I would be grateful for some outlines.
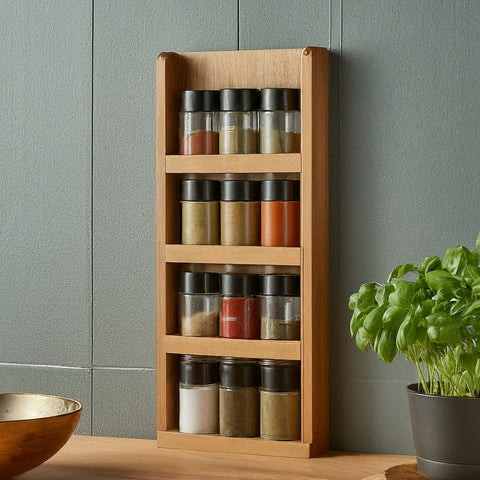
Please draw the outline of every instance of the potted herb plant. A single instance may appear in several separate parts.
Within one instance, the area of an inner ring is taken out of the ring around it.
[[[427,257],[417,267],[410,263],[394,267],[385,283],[364,283],[350,298],[349,306],[353,313],[349,328],[360,350],[374,350],[380,359],[390,364],[398,352],[415,365],[418,375],[418,382],[407,387],[418,468],[422,475],[437,480],[467,480],[480,478],[480,343],[480,234],[473,251],[465,247],[449,248],[443,257],[433,256]]]

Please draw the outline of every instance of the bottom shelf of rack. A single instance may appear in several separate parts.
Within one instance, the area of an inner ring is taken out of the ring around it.
[[[228,453],[237,453],[284,457],[301,458],[310,458],[311,444],[298,441],[279,441],[267,440],[257,437],[251,438],[226,437],[218,435],[200,435],[180,433],[178,430],[157,431],[157,447],[162,448],[192,450],[211,452]]]

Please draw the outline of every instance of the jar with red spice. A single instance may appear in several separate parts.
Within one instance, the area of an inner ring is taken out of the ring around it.
[[[291,180],[266,180],[261,182],[261,246],[270,246],[296,247],[300,245],[300,213],[299,190],[299,182]]]
[[[218,124],[219,96],[219,91],[211,90],[186,90],[181,93],[181,108],[179,122],[179,126],[180,154],[190,155],[207,154],[218,154],[219,143]]]
[[[260,325],[259,300],[256,295],[257,285],[257,278],[255,275],[243,274],[221,274],[221,281],[220,323],[220,336],[226,338],[251,339],[258,339],[260,336]]]

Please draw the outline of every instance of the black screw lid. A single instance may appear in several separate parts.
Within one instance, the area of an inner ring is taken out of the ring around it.
[[[299,200],[299,181],[289,180],[266,180],[261,182],[261,201],[292,201]]]
[[[218,361],[216,357],[209,357],[189,355],[180,356],[179,375],[179,382],[188,385],[206,385],[218,383],[219,377]]]
[[[259,201],[259,183],[255,181],[239,180],[226,180],[221,182],[221,190],[220,199],[223,201]]]
[[[215,111],[219,109],[219,91],[215,90],[186,90],[181,92],[181,111]]]
[[[300,110],[300,89],[284,88],[265,88],[261,90],[261,110],[267,111],[284,110]]]
[[[221,294],[228,296],[237,296],[241,297],[246,296],[250,296],[255,294],[257,290],[257,276],[248,274],[221,274]]]
[[[261,360],[259,361],[261,372],[261,389],[269,391],[284,391],[299,390],[301,387],[301,375],[300,362],[296,361],[276,360]]]
[[[179,285],[179,292],[189,294],[210,294],[219,293],[219,277],[217,273],[201,272],[180,272]]]
[[[225,111],[248,111],[257,110],[259,106],[259,90],[255,89],[237,89],[229,88],[220,90],[220,110]]]
[[[255,360],[239,358],[223,357],[220,363],[220,385],[224,387],[257,387],[259,384],[259,370],[257,362]]]
[[[209,180],[188,179],[181,182],[181,200],[186,201],[218,201],[219,197],[219,181]]]
[[[259,275],[259,288],[260,294],[270,296],[270,295],[287,296],[300,296],[300,275]]]

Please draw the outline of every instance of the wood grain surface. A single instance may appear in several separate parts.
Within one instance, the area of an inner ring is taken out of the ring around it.
[[[379,474],[369,477],[364,480],[429,480],[424,477],[418,473],[417,467],[417,463],[409,463],[395,466],[390,468],[383,473]]]
[[[21,480],[155,480],[258,480],[362,480],[396,465],[414,462],[414,457],[406,456],[348,453],[334,452],[322,457],[309,459],[287,458],[276,458],[253,455],[199,452],[158,448],[155,441],[130,439],[80,436],[73,436],[63,449],[44,464],[22,476]]]

